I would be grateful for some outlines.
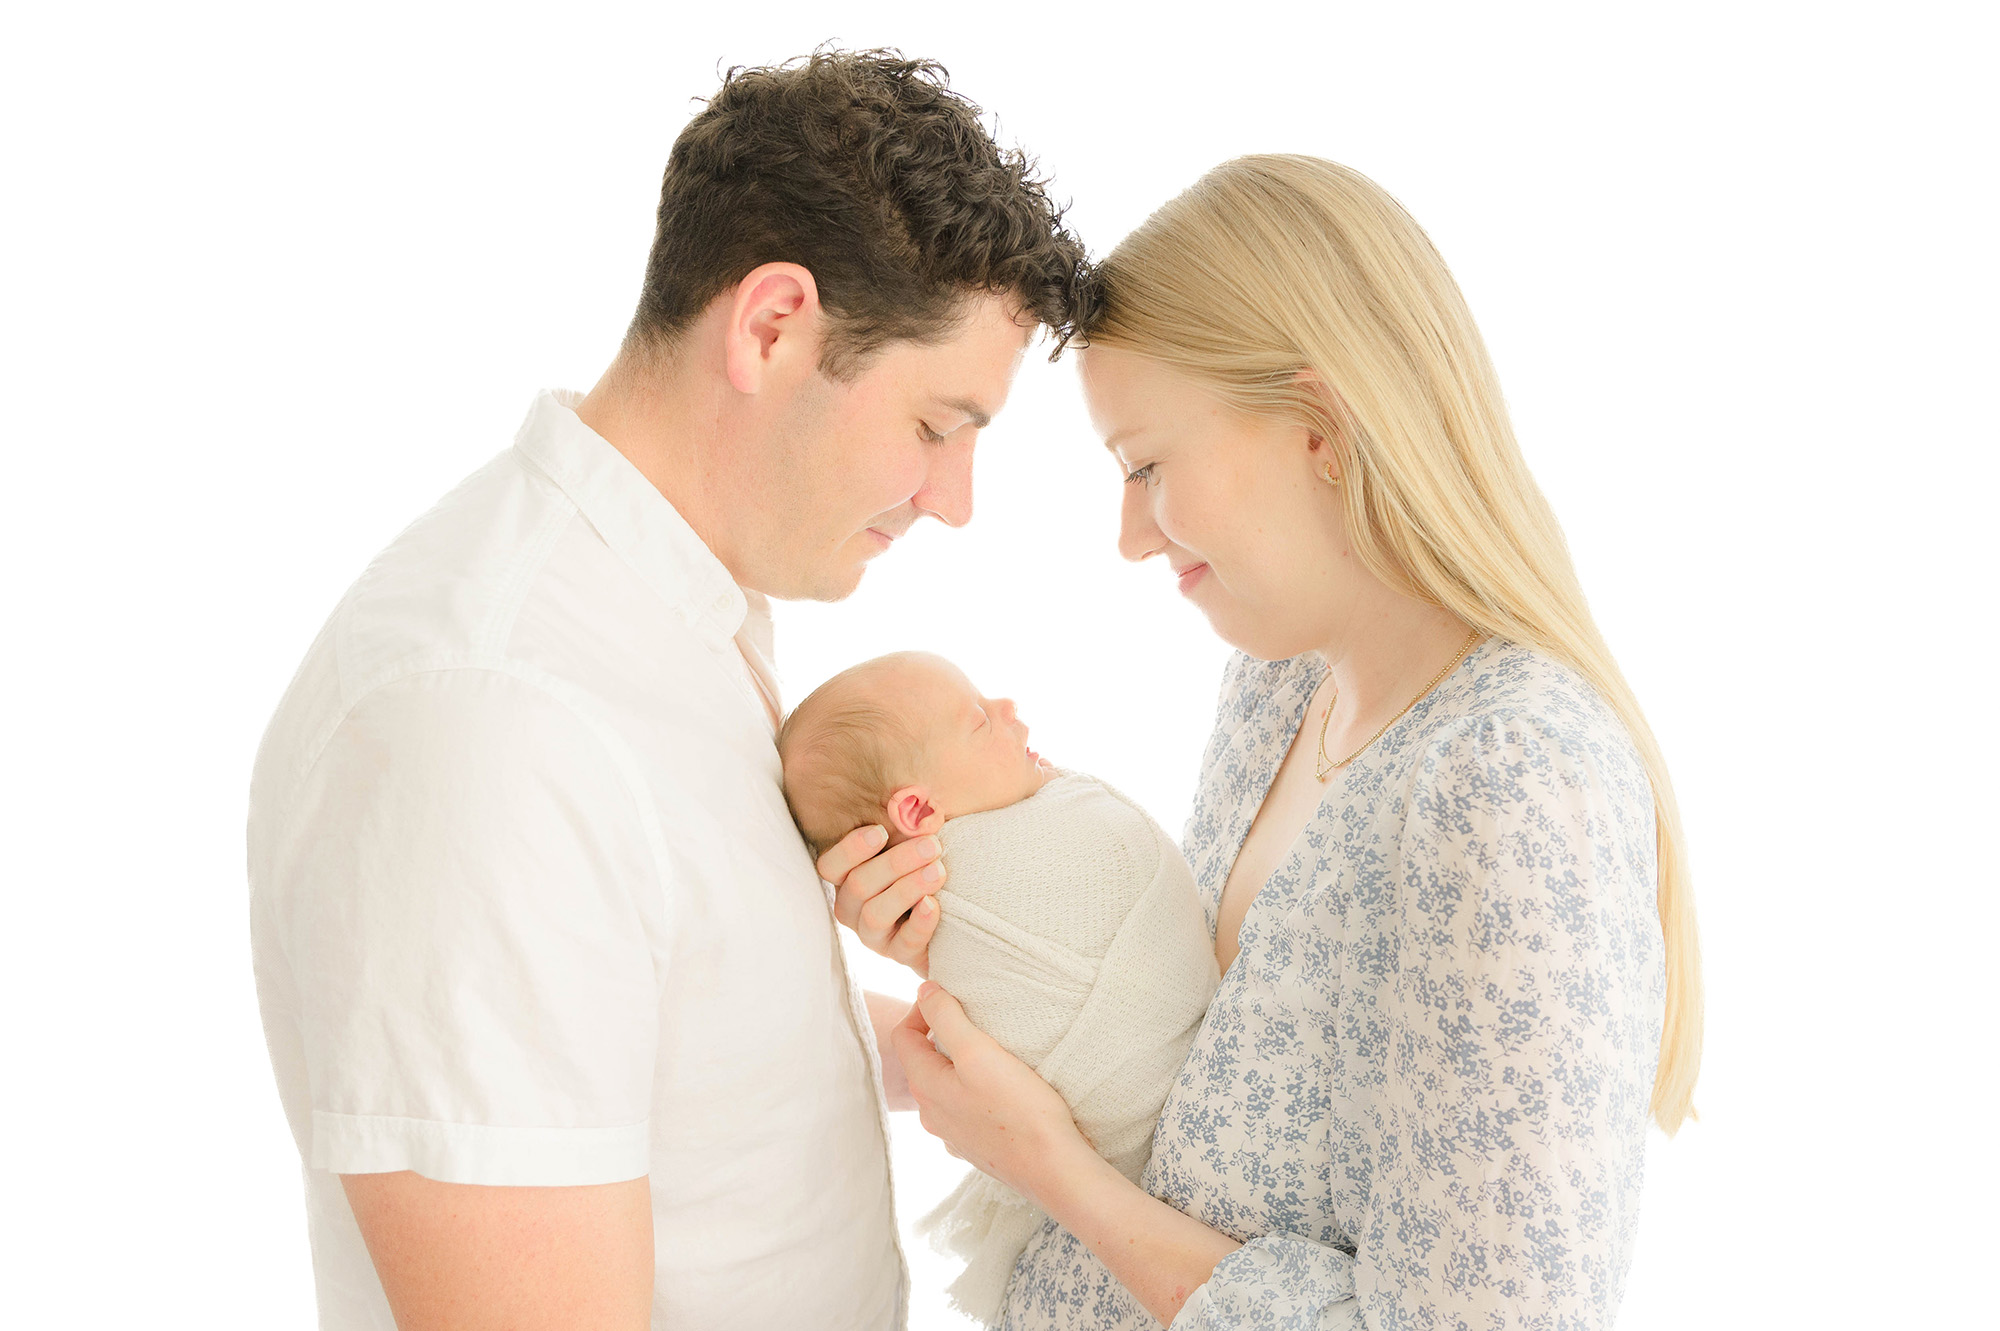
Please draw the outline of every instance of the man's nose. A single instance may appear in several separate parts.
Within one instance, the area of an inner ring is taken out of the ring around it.
[[[1142,485],[1127,483],[1121,510],[1118,551],[1128,561],[1139,561],[1162,550],[1166,543],[1153,518],[1150,504]]]
[[[960,527],[969,523],[973,509],[972,474],[974,431],[967,430],[965,439],[936,447],[923,486],[911,500],[919,510],[932,514],[949,527]]]

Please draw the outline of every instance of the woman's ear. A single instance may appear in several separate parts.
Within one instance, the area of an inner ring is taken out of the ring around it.
[[[1337,449],[1330,445],[1325,436],[1309,429],[1306,436],[1307,444],[1307,462],[1315,478],[1338,489],[1343,468],[1343,462]]]
[[[1318,402],[1320,415],[1327,424],[1324,428],[1313,428],[1308,430],[1308,448],[1314,455],[1315,466],[1324,460],[1331,459],[1338,474],[1345,455],[1343,432],[1348,418],[1344,401],[1335,389],[1310,368],[1300,368],[1293,376],[1293,381],[1307,390]]]
[[[929,834],[938,830],[944,819],[931,802],[929,791],[924,786],[914,785],[899,789],[890,796],[885,807],[889,828],[900,840]]]

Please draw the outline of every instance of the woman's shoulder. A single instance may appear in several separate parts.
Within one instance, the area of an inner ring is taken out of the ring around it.
[[[1521,742],[1529,738],[1636,763],[1638,757],[1622,719],[1578,670],[1535,648],[1492,638],[1475,650],[1446,683],[1412,711],[1410,732],[1398,748],[1412,755],[1454,747]]]
[[[1642,759],[1621,718],[1580,671],[1536,649],[1513,642],[1489,640],[1411,715],[1401,735],[1386,736],[1374,772],[1378,793],[1391,796],[1414,817],[1421,809],[1454,824],[1467,809],[1480,806],[1490,813],[1540,817],[1554,805],[1611,808],[1621,833],[1650,842],[1653,811],[1652,789]]]

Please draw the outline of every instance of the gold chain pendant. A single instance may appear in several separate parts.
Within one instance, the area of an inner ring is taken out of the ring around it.
[[[1338,686],[1334,685],[1334,695],[1329,701],[1319,734],[1316,779],[1324,783],[1333,772],[1345,767],[1364,752],[1427,695],[1466,658],[1481,636],[1479,629],[1475,628],[1458,652],[1418,694],[1357,749],[1338,762],[1330,762],[1325,747],[1325,739],[1332,712],[1338,701]]]

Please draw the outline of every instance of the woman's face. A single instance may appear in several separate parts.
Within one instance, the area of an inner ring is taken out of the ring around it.
[[[1340,503],[1321,473],[1332,452],[1302,427],[1239,413],[1216,399],[1203,386],[1152,359],[1110,346],[1088,347],[1079,354],[1082,383],[1092,421],[1125,475],[1119,549],[1134,562],[1158,555],[1221,638],[1260,660],[1284,659],[1325,645],[1359,567],[1347,548]]]

